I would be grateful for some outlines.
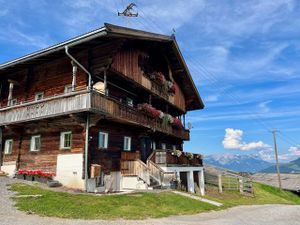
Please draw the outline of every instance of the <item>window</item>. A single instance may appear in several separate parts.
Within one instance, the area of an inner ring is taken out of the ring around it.
[[[131,137],[125,136],[124,139],[124,148],[122,148],[126,151],[130,151],[131,149]]]
[[[72,85],[70,84],[66,85],[65,85],[64,89],[64,93],[71,93],[72,91]]]
[[[166,143],[162,143],[161,146],[161,148],[165,150],[166,148]]]
[[[39,135],[33,135],[35,136],[31,136],[30,145],[30,151],[39,151],[41,146],[41,136]]]
[[[176,145],[172,145],[172,149],[175,150],[177,149],[177,146]]]
[[[126,97],[126,103],[127,105],[132,107],[133,105],[133,99],[132,99],[128,97]]]
[[[108,133],[103,132],[99,132],[99,136],[98,147],[100,148],[107,149],[108,147]]]
[[[35,100],[38,101],[43,99],[44,97],[44,92],[37,92],[35,95]]]
[[[9,139],[5,141],[4,154],[11,154],[12,152],[13,140],[11,139]]]
[[[17,99],[15,98],[16,99],[12,99],[10,103],[10,107],[11,106],[17,105]]]
[[[72,132],[70,131],[66,132],[61,132],[60,139],[60,148],[63,149],[69,149],[71,148],[72,138]]]

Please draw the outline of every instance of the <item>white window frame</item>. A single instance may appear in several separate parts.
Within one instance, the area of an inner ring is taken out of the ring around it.
[[[44,92],[36,92],[35,95],[35,101],[39,101],[43,99],[44,99]],[[41,97],[42,95],[41,99],[38,99],[40,95]]]
[[[126,151],[131,151],[131,137],[127,136],[124,136],[123,150]],[[126,140],[128,140],[127,144],[128,142],[128,146],[126,146]]]
[[[167,143],[161,143],[161,149],[166,150],[166,146],[167,148],[166,144]]]
[[[32,137],[31,135],[30,144],[30,150],[31,152],[35,152],[40,151],[41,147],[41,135],[33,135]],[[34,149],[36,138],[39,138],[40,144],[40,148],[38,149]]]
[[[65,94],[73,92],[72,91],[72,84],[67,84],[69,85],[65,85],[64,88],[64,92]],[[69,90],[71,91],[68,91]]]
[[[103,149],[107,149],[108,147],[108,133],[106,132],[100,131],[98,134],[98,148]],[[100,144],[100,139],[101,141],[100,136],[103,135],[104,135],[104,142],[102,147]]]
[[[72,133],[71,131],[67,131],[65,132],[61,132],[60,135],[60,149],[71,149],[72,145]],[[66,134],[70,134],[70,146],[65,146],[65,135],[68,135]]]
[[[13,146],[13,139],[7,139],[6,141],[5,139],[4,154],[12,154]]]

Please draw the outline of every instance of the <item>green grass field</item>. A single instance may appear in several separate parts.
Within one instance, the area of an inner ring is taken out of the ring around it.
[[[27,211],[43,216],[50,216],[63,218],[84,219],[140,219],[164,217],[174,215],[181,215],[194,214],[211,210],[218,210],[239,205],[262,204],[300,204],[300,197],[292,193],[284,191],[262,184],[254,184],[255,192],[255,197],[243,196],[238,192],[234,191],[227,191],[219,195],[217,189],[208,187],[206,198],[220,202],[225,205],[219,208],[214,206],[175,194],[171,192],[149,193],[138,193],[122,195],[108,195],[102,196],[82,194],[73,194],[42,189],[38,185],[14,184],[9,188],[19,195],[42,195],[42,197],[32,198],[14,198],[18,210]]]
[[[35,195],[39,194],[43,197],[33,198],[15,198],[17,209],[24,211],[29,211],[42,216],[51,216],[64,218],[85,219],[116,219],[120,218],[127,219],[139,219],[164,217],[172,215],[176,215],[193,214],[214,209],[217,207],[205,203],[178,195],[171,192],[151,193],[138,193],[122,195],[112,195],[102,196],[82,194],[73,194],[46,190],[36,186],[21,184],[13,184],[10,189],[18,193],[16,195]]]
[[[291,192],[281,190],[277,188],[259,183],[254,183],[254,196],[245,196],[236,191],[224,191],[221,195],[216,188],[208,188],[206,198],[220,202],[224,204],[223,208],[234,207],[232,206],[243,205],[276,204],[300,204],[300,197],[295,194]]]

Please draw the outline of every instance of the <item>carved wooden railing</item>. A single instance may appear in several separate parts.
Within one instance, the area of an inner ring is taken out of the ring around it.
[[[125,105],[114,99],[97,92],[84,90],[84,91],[75,92],[47,98],[41,100],[24,103],[14,106],[7,107],[0,109],[0,125],[5,125],[15,123],[23,122],[68,114],[85,111],[91,111],[105,114],[114,118],[123,120],[150,128],[155,131],[155,130],[175,136],[185,140],[189,140],[189,131],[182,128],[178,129],[173,127],[169,124],[164,124],[157,119],[153,119],[140,112],[136,108]]]
[[[197,154],[193,154],[193,158],[188,155],[191,153],[184,152],[179,156],[177,156],[173,150],[163,150],[159,149],[154,151],[153,152],[148,159],[155,163],[159,166],[203,166],[203,160],[201,155]]]
[[[23,103],[13,106],[6,107],[0,109],[0,125],[3,125],[20,122],[24,122],[39,119],[56,116],[67,114],[71,113],[85,110],[89,110],[91,106],[90,103],[90,92],[86,90],[83,91],[75,92],[47,98],[38,101],[34,101]]]
[[[112,98],[107,97],[102,94],[94,92],[92,96],[91,103],[93,110],[102,112],[114,117],[120,119],[133,123],[139,124],[149,128],[181,138],[185,140],[189,140],[189,131],[182,128],[175,128],[168,124],[164,124],[158,119],[154,119],[147,116],[139,111],[135,108],[130,106],[125,105],[116,100]]]

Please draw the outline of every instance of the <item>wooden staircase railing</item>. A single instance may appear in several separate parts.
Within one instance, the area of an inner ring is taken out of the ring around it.
[[[127,175],[132,175],[137,176],[141,179],[148,185],[150,185],[150,182],[149,169],[147,165],[145,163],[138,159],[134,159],[136,160],[124,161],[121,162],[122,174]]]
[[[159,184],[160,185],[162,185],[164,183],[168,183],[172,180],[176,178],[176,176],[175,172],[166,172],[163,170],[162,170],[160,166],[155,163],[151,160],[156,151],[153,151],[149,157],[148,157],[147,161],[147,165],[149,169],[150,176],[156,180]]]

